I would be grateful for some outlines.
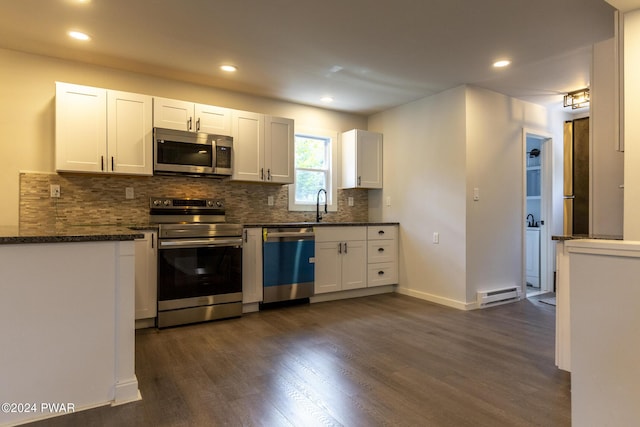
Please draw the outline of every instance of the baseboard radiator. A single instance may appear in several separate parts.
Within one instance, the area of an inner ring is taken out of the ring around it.
[[[477,300],[478,306],[483,307],[500,304],[503,303],[519,299],[521,292],[519,288],[514,286],[515,287],[510,287],[499,289],[483,291],[477,291]]]

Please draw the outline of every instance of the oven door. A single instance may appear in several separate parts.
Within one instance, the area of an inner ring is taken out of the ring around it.
[[[202,305],[235,302],[242,301],[242,238],[219,238],[217,239],[172,239],[159,241],[158,256],[158,310],[171,310]]]

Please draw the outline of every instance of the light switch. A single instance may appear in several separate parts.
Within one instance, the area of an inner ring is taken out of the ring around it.
[[[473,191],[473,200],[475,201],[479,201],[480,199],[480,192],[478,187],[475,187]]]
[[[268,206],[274,206],[274,196],[268,196]]]
[[[387,207],[390,207],[391,205],[391,198],[392,197],[388,196],[387,195],[385,203]]]
[[[439,233],[434,231],[432,240],[433,244],[439,244]]]
[[[126,199],[134,199],[134,188],[132,187],[126,187],[125,190],[125,195]]]
[[[354,201],[353,197],[348,197],[348,206],[352,207],[353,205],[354,207]]]

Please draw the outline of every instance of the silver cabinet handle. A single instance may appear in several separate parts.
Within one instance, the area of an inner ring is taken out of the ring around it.
[[[341,254],[342,254],[342,243],[339,243],[338,249],[338,253]]]
[[[358,180],[357,185],[360,186],[361,186],[361,176],[358,176]]]
[[[111,171],[114,171],[114,158],[112,155],[111,160]]]
[[[101,156],[101,170],[104,171],[104,156]]]
[[[196,131],[199,131],[200,129],[200,118],[198,118],[196,122]]]
[[[247,242],[248,242],[248,230],[245,229],[244,232],[244,241]]]
[[[347,242],[345,242],[344,245],[344,252],[346,255],[348,251],[347,250]]]
[[[270,168],[268,168],[267,171],[267,181],[271,181],[272,178],[271,177]]]
[[[193,129],[192,128],[192,117],[190,117],[187,123],[188,129],[189,130]]]
[[[263,180],[264,180],[264,168],[261,168],[260,173],[260,179]]]

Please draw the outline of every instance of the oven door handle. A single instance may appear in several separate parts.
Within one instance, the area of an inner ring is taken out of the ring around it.
[[[159,240],[159,249],[168,249],[210,247],[242,247],[242,237],[237,238],[227,239],[215,238],[217,239],[196,239],[164,240]]]

